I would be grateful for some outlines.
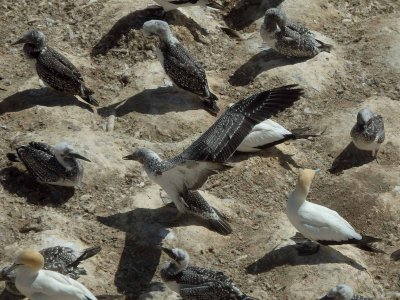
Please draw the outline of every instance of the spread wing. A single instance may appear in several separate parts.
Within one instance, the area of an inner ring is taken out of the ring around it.
[[[238,102],[225,111],[215,123],[190,146],[174,159],[177,161],[186,161],[190,160],[197,161],[203,161],[224,162],[229,159],[243,140],[250,132],[255,125],[283,110],[292,105],[303,94],[303,90],[294,85],[288,85],[259,93],[242,100]]]

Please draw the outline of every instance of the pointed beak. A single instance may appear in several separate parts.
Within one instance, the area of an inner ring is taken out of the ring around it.
[[[177,257],[176,256],[171,249],[165,248],[166,247],[161,247],[161,250],[166,254],[172,259],[176,261]]]
[[[135,154],[132,154],[125,156],[121,159],[126,160],[133,160],[137,161],[137,158]]]
[[[27,42],[27,39],[24,37],[22,37],[22,38],[11,44],[11,45],[15,45],[25,43]]]
[[[5,270],[4,270],[1,272],[5,271],[3,272],[7,275],[18,267],[22,265],[23,264],[20,264],[14,263],[12,266]]]
[[[88,162],[91,162],[89,159],[75,152],[71,152],[69,155],[72,157],[75,157],[73,158],[84,160]]]
[[[317,168],[319,169],[316,169],[314,170],[316,174],[320,173],[321,171],[321,169]]]

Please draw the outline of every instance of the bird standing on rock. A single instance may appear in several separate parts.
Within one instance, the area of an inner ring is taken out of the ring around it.
[[[306,28],[298,24],[289,21],[283,11],[277,8],[271,8],[266,11],[265,18],[260,30],[261,36],[265,44],[281,54],[289,57],[306,58],[311,58],[323,51],[329,52],[333,47],[314,38],[311,32]]]
[[[221,272],[189,265],[189,255],[185,250],[178,248],[170,249],[162,247],[162,249],[173,261],[165,263],[160,272],[163,282],[172,290],[180,295],[185,300],[257,300],[244,294],[234,285],[233,281]]]
[[[209,205],[206,201],[196,190],[203,186],[209,176],[230,168],[225,162],[233,155],[239,145],[256,124],[292,105],[303,94],[303,90],[293,85],[276,88],[256,94],[238,102],[226,110],[210,128],[178,156],[168,160],[163,160],[152,150],[143,148],[137,149],[130,155],[123,157],[127,160],[135,160],[141,163],[150,179],[162,187],[176,206],[178,210],[178,217],[183,213],[195,215],[208,222],[211,228],[222,234],[230,234],[232,230],[229,225],[215,209]]]
[[[84,100],[90,104],[98,106],[98,102],[92,96],[94,92],[85,85],[83,77],[77,68],[63,55],[52,48],[46,45],[45,35],[40,31],[34,29],[27,32],[23,37],[13,44],[14,45],[24,43],[23,51],[28,59],[35,60],[36,71],[39,77],[45,84],[54,89],[63,93],[73,95],[79,95]]]
[[[212,0],[153,0],[157,3],[161,6],[162,6],[165,12],[171,11],[176,9],[180,7],[199,6],[207,6],[216,9],[223,9],[222,5],[221,5],[216,2]]]
[[[378,152],[380,147],[385,139],[385,134],[383,117],[374,113],[367,108],[359,110],[357,117],[357,122],[353,127],[351,131],[351,135],[354,145],[359,149],[365,151],[372,151],[372,155],[376,158]]]
[[[18,290],[27,297],[32,300],[98,300],[85,286],[69,277],[53,271],[43,270],[44,264],[44,258],[38,251],[23,251],[17,258],[10,271],[15,270],[16,274],[15,284]]]
[[[216,101],[218,100],[217,96],[212,93],[209,88],[206,74],[203,68],[188,52],[173,35],[169,26],[166,22],[158,20],[152,20],[144,23],[143,28],[145,36],[156,35],[160,38],[160,43],[156,52],[157,56],[167,75],[175,85],[182,89],[197,95],[201,97],[205,109],[211,114],[215,116],[219,111]]]
[[[44,249],[38,252],[44,257],[44,265],[43,269],[58,272],[71,278],[76,280],[82,275],[87,275],[86,271],[83,267],[79,267],[79,264],[83,261],[99,253],[101,249],[99,246],[87,248],[81,251],[77,251],[68,247],[57,246]],[[0,281],[6,281],[6,290],[16,297],[23,296],[15,286],[15,271],[9,271],[11,267],[5,267],[0,272]]]
[[[90,162],[90,160],[74,151],[73,147],[66,143],[60,143],[53,147],[47,144],[39,142],[30,142],[29,144],[20,146],[16,149],[16,153],[8,153],[7,156],[10,161],[17,162],[21,161],[26,167],[33,177],[39,182],[53,185],[66,186],[77,186],[81,183],[83,175],[83,167],[79,160],[84,160]]]
[[[303,255],[316,253],[319,249],[319,244],[326,245],[352,244],[363,250],[374,252],[383,252],[372,247],[371,243],[381,241],[381,239],[369,236],[360,235],[350,224],[335,211],[320,205],[312,203],[306,200],[310,187],[315,175],[319,171],[309,169],[305,169],[300,171],[295,191],[290,194],[287,204],[286,213],[290,222],[306,239],[320,243],[312,246],[308,242],[303,244],[298,250],[299,254]]]

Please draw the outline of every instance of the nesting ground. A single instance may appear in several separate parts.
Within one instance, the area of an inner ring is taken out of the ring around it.
[[[204,195],[227,216],[235,231],[231,236],[223,237],[197,224],[190,224],[169,228],[159,221],[171,212],[163,207],[159,187],[151,183],[138,164],[120,159],[137,146],[149,146],[168,158],[177,154],[212,124],[213,120],[190,95],[159,92],[165,76],[153,50],[155,39],[145,39],[140,28],[149,11],[143,11],[153,1],[137,0],[22,0],[18,1],[2,0],[0,4],[0,180],[0,265],[11,262],[18,250],[25,248],[40,248],[62,244],[78,248],[99,244],[104,248],[99,255],[84,264],[89,274],[79,279],[98,295],[125,295],[124,299],[174,299],[178,298],[162,284],[158,273],[159,267],[166,259],[155,246],[162,244],[183,247],[190,253],[192,264],[222,270],[233,279],[242,290],[261,299],[317,299],[338,283],[348,283],[358,293],[380,299],[400,291],[399,264],[391,262],[388,255],[366,253],[350,246],[325,247],[318,255],[298,258],[290,240],[295,232],[284,214],[288,194],[293,190],[299,167],[322,169],[312,185],[310,199],[336,210],[358,230],[385,239],[378,246],[389,254],[400,247],[400,122],[400,3],[392,0],[322,1],[283,1],[282,6],[289,17],[308,26],[323,40],[336,46],[333,51],[302,62],[289,61],[268,50],[262,51],[259,30],[263,10],[282,1],[225,1],[226,11],[222,12],[199,8],[186,9],[167,16],[177,37],[206,68],[211,89],[219,96],[221,108],[255,92],[285,84],[298,83],[306,90],[306,96],[275,119],[288,128],[310,126],[314,132],[325,132],[315,139],[286,143],[251,157],[241,155],[233,158],[237,165],[231,170],[213,177],[203,188]],[[100,107],[96,112],[76,98],[41,92],[37,77],[22,54],[20,47],[10,45],[33,26],[46,34],[49,44],[63,53],[81,69],[89,87],[95,90]],[[22,167],[8,162],[5,155],[17,144],[33,140],[54,143],[68,141],[93,162],[85,164],[84,185],[75,190],[48,187],[36,184]],[[384,116],[387,136],[377,161],[355,158],[351,148],[349,133],[359,109],[366,106]],[[241,39],[230,37],[220,27],[226,27],[225,21],[239,32]],[[231,10],[238,5],[243,5],[241,10]]]

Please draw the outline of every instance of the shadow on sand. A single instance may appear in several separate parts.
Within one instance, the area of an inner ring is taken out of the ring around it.
[[[109,105],[109,106],[98,109],[98,113],[105,118],[111,114],[115,114],[117,117],[121,117],[131,112],[137,112],[145,114],[159,115],[174,111],[179,112],[190,110],[204,109],[200,99],[195,95],[186,92],[180,91],[172,87],[161,87],[156,89],[147,89],[125,100]]]
[[[303,62],[307,60],[307,58],[288,58],[280,54],[272,49],[267,49],[255,55],[238,69],[234,73],[229,79],[229,83],[234,86],[244,86],[249,84],[260,74],[271,69],[287,65],[292,65],[298,63]]]
[[[160,262],[161,252],[159,248],[169,231],[166,227],[198,225],[196,220],[183,218],[182,222],[169,224],[167,223],[175,217],[177,212],[175,208],[168,205],[157,209],[140,208],[124,213],[120,213],[105,217],[97,217],[98,221],[107,226],[126,232],[125,244],[115,277],[115,284],[119,293],[125,294],[128,299],[136,299],[143,293],[152,290],[162,289],[163,285],[156,283],[150,283]]]
[[[156,7],[152,6],[141,10],[137,10],[132,12],[118,20],[112,27],[100,40],[93,48],[91,52],[91,56],[106,55],[110,49],[116,47],[123,36],[127,36],[131,30],[141,30],[145,22],[151,20],[164,20],[171,25],[184,26],[191,32],[196,41],[201,42],[200,33],[204,35],[208,34],[206,30],[202,28],[192,19],[186,16],[178,10],[172,11],[165,13],[161,7]]]
[[[233,29],[237,30],[241,30],[252,24],[256,20],[264,16],[266,10],[270,8],[276,7],[281,4],[284,0],[240,0],[235,6],[224,18],[227,25]]]
[[[0,102],[0,116],[6,113],[12,112],[16,112],[31,108],[35,106],[45,106],[49,107],[60,106],[78,106],[89,111],[93,112],[92,107],[88,104],[79,100],[74,96],[62,94],[47,88],[42,89],[31,89],[16,93],[6,98]],[[44,92],[43,95],[39,95],[39,93]]]
[[[372,155],[370,151],[362,151],[356,148],[351,141],[347,146],[334,160],[330,169],[329,168],[329,172],[333,174],[339,174],[344,171],[356,167],[358,167],[371,162],[376,159]]]
[[[299,256],[295,247],[295,245],[287,245],[273,250],[255,262],[249,265],[246,269],[249,274],[258,274],[270,271],[277,267],[287,265],[295,266],[300,265],[311,265],[339,263],[344,263],[362,271],[366,270],[366,268],[356,262],[352,259],[347,257],[331,247],[323,246],[321,245],[318,253],[306,256]]]
[[[8,167],[0,170],[0,177],[1,183],[5,190],[12,194],[16,194],[17,196],[26,198],[29,203],[40,205],[50,205],[59,206],[67,202],[74,194],[76,190],[72,187],[67,187],[51,185],[42,184],[38,182],[28,173],[22,172],[17,167]]]

